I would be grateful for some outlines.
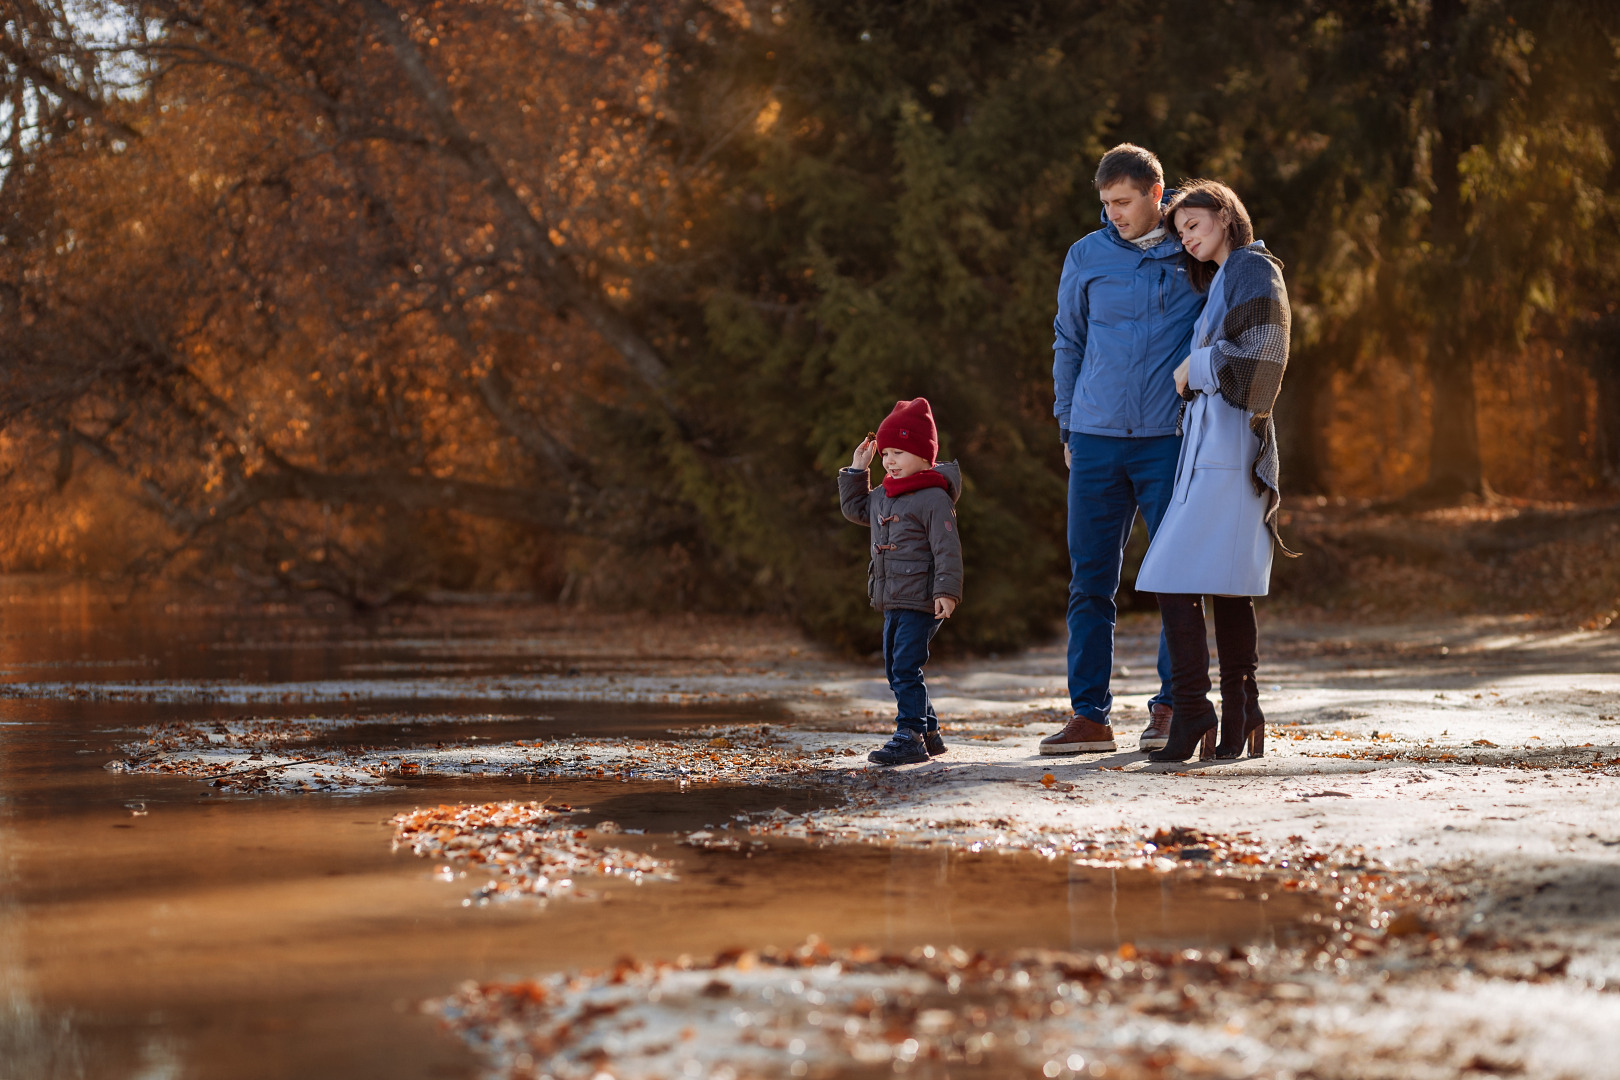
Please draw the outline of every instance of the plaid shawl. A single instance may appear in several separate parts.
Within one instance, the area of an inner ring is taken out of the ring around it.
[[[1264,521],[1284,555],[1298,556],[1283,544],[1276,525],[1280,504],[1280,467],[1273,413],[1289,354],[1291,315],[1280,261],[1257,243],[1231,252],[1223,267],[1222,282],[1226,311],[1221,321],[1198,346],[1214,348],[1211,367],[1226,403],[1251,413],[1250,426],[1261,442],[1251,475],[1257,493],[1270,495]]]

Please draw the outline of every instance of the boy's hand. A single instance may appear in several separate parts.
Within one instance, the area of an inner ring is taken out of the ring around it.
[[[858,445],[853,454],[851,468],[864,470],[869,468],[871,462],[876,453],[876,437],[869,436]]]
[[[953,613],[958,601],[949,597],[935,597],[934,602],[934,612],[936,620],[949,619]]]

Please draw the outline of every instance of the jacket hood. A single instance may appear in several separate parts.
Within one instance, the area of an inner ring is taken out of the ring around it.
[[[1119,234],[1117,227],[1109,220],[1105,207],[1100,213],[1100,220],[1104,228],[1116,242],[1134,247],[1131,241],[1124,240]],[[1156,252],[1166,244],[1173,243],[1178,251],[1181,244],[1176,236],[1169,234],[1167,229],[1167,236],[1147,251]],[[1175,195],[1179,194],[1179,189],[1166,188],[1161,198],[1161,214]]]
[[[953,503],[958,502],[961,492],[961,473],[959,461],[937,463],[933,469],[945,478],[947,485],[947,491]]]

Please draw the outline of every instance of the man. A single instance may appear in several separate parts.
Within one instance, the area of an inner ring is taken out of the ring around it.
[[[1181,245],[1161,224],[1161,206],[1168,201],[1161,164],[1151,151],[1124,143],[1103,156],[1094,181],[1105,210],[1105,226],[1074,243],[1067,256],[1059,286],[1054,348],[1055,409],[1069,469],[1068,538],[1072,572],[1068,608],[1068,683],[1073,715],[1063,730],[1041,741],[1041,754],[1071,754],[1116,750],[1110,715],[1116,603],[1124,550],[1139,509],[1151,536],[1157,529],[1171,499],[1181,439],[1177,433],[1179,401],[1172,374],[1190,350],[1192,329],[1205,300],[1188,282]],[[1171,716],[1168,653],[1161,634],[1158,663],[1161,686],[1149,705],[1149,723],[1138,744],[1143,751],[1165,746]]]

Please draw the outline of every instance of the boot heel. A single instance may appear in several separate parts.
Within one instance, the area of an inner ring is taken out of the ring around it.
[[[1265,729],[1263,724],[1250,733],[1248,741],[1249,756],[1256,758],[1264,757]]]
[[[1211,760],[1216,757],[1217,733],[1215,728],[1211,727],[1203,736],[1200,743],[1199,760]]]
[[[1217,724],[1213,708],[1206,705],[1207,713],[1198,720],[1186,719],[1179,712],[1172,720],[1166,747],[1147,753],[1148,760],[1156,762],[1185,762],[1195,754],[1206,742],[1206,736],[1212,736]]]

